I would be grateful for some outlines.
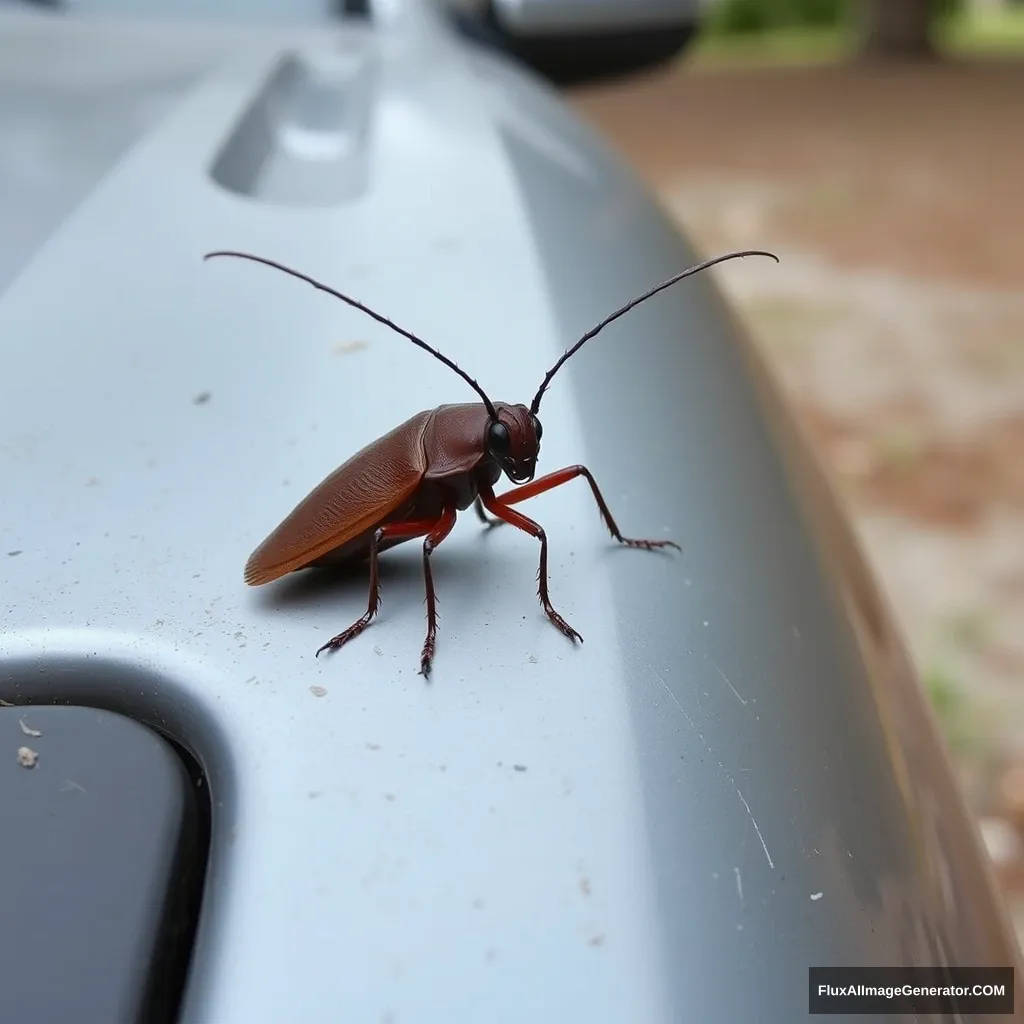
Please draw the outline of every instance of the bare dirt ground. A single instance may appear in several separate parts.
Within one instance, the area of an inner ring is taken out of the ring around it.
[[[840,66],[743,70],[680,68],[620,84],[578,91],[571,97],[578,110],[621,150],[708,255],[729,248],[769,248],[782,256],[782,264],[732,264],[717,277],[744,314],[845,495],[877,575],[892,597],[913,655],[938,705],[1024,936],[1021,841],[1024,819],[1024,479],[1024,64],[949,63],[887,70]]]

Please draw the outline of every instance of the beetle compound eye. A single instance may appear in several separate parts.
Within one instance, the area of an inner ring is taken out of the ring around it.
[[[536,439],[539,443],[541,439],[543,431],[542,424],[536,416],[532,416],[531,418],[535,433]]]
[[[493,422],[488,431],[488,448],[496,455],[508,455],[510,448],[510,435],[507,427],[502,422]]]

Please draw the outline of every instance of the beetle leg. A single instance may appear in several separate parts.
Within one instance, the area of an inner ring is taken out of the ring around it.
[[[582,638],[562,617],[553,607],[549,599],[547,573],[547,538],[544,530],[540,525],[527,517],[511,509],[489,489],[480,491],[483,503],[492,514],[538,539],[541,545],[541,551],[538,575],[538,589],[539,597],[547,615],[554,625],[568,638],[578,640],[582,643]]]
[[[414,520],[390,523],[378,528],[370,539],[369,557],[370,567],[370,579],[369,596],[367,612],[349,627],[322,645],[316,652],[317,658],[325,649],[336,650],[361,633],[367,627],[380,606],[378,555],[378,547],[383,540],[391,538],[411,538],[424,535],[435,529],[441,521],[440,518],[432,520]]]
[[[485,524],[490,527],[501,525],[502,520],[498,519],[491,519],[486,514],[481,499],[478,495],[474,503],[474,508],[479,519]]]
[[[456,510],[453,505],[445,508],[434,529],[428,534],[423,543],[423,560],[426,595],[428,630],[421,654],[421,674],[429,676],[436,641],[436,600],[430,564],[430,556],[435,548],[448,536],[456,521]]]
[[[670,547],[681,550],[678,544],[670,540],[650,540],[626,538],[621,533],[590,471],[582,465],[575,465],[546,475],[499,496],[496,500],[505,505],[510,505],[529,499],[581,476],[585,477],[589,484],[603,520],[614,538],[627,546],[646,549]]]

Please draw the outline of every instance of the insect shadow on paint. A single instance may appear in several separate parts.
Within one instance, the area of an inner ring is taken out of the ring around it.
[[[251,555],[243,571],[246,584],[260,586],[296,570],[369,560],[369,598],[366,613],[315,651],[336,650],[362,633],[380,608],[378,557],[383,550],[423,536],[423,566],[426,594],[427,633],[421,652],[420,673],[429,676],[436,643],[436,598],[430,564],[431,553],[451,533],[458,512],[473,506],[483,523],[508,523],[540,541],[538,596],[548,618],[568,639],[582,642],[582,638],[553,607],[548,592],[548,540],[541,525],[511,507],[581,476],[587,480],[603,520],[615,540],[630,547],[646,549],[681,548],[671,540],[632,539],[622,535],[589,469],[577,464],[534,479],[542,432],[538,411],[547,388],[562,365],[602,329],[645,300],[685,278],[725,261],[748,256],[778,257],[768,251],[748,250],[724,254],[682,271],[629,302],[605,318],[569,347],[546,373],[530,405],[493,402],[476,381],[445,355],[418,337],[358,301],[280,263],[251,254],[227,250],[208,253],[204,258],[231,257],[257,262],[289,274],[369,315],[438,359],[466,381],[479,396],[480,402],[444,405],[417,414],[357,452],[309,493]],[[516,486],[499,496],[492,490],[503,474]],[[485,509],[497,519],[488,520]]]

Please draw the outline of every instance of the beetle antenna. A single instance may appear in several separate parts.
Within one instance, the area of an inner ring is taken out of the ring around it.
[[[386,317],[354,299],[298,271],[266,258],[237,251],[214,251],[203,256],[204,261],[210,258],[223,256],[239,258],[261,263],[295,277],[365,313],[377,321],[403,336],[414,344],[428,352],[462,377],[481,397],[491,419],[498,420],[497,414],[492,402],[477,382],[472,378],[453,361],[411,332],[401,327]]]
[[[552,379],[562,365],[588,341],[608,325],[642,302],[683,279],[719,263],[736,258],[758,255],[767,256],[779,262],[778,257],[772,253],[758,250],[749,250],[730,253],[713,258],[679,273],[632,300],[607,317],[586,333],[570,348],[563,354],[545,376],[532,402],[530,412],[536,416],[543,396]]]

